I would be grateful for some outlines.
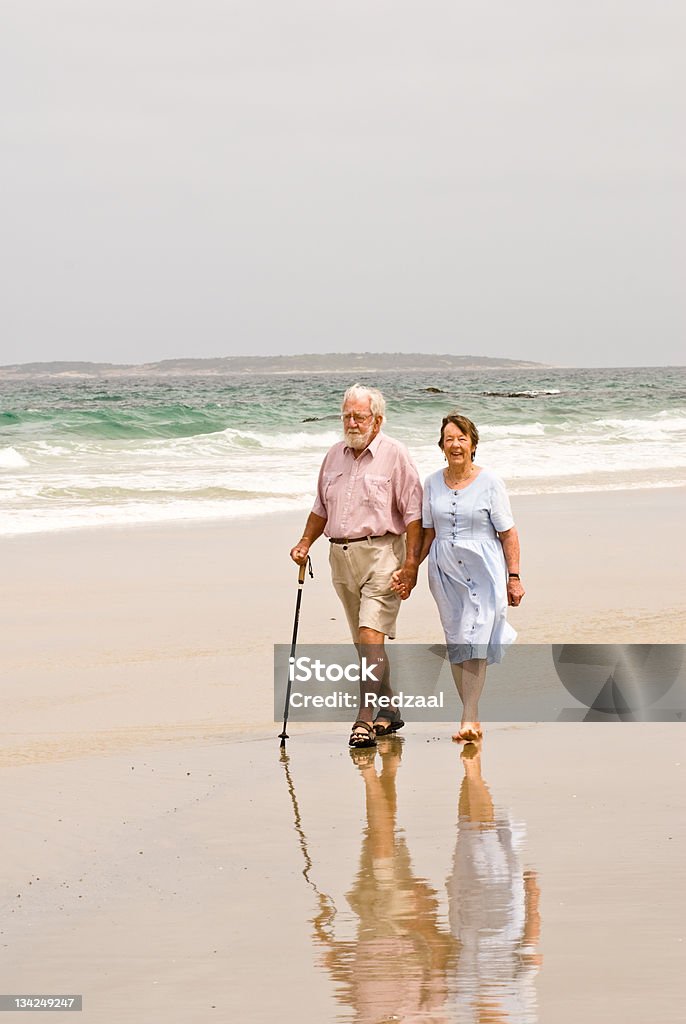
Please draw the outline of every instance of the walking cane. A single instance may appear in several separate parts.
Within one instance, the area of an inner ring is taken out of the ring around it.
[[[289,671],[284,712],[283,730],[279,737],[281,741],[280,746],[284,749],[286,741],[289,737],[286,731],[288,716],[292,683],[291,676],[290,667],[295,654],[301,602],[306,569],[309,569],[310,578],[313,578],[313,573],[311,560],[308,555],[306,561],[300,566],[298,578],[298,588],[289,663]]]

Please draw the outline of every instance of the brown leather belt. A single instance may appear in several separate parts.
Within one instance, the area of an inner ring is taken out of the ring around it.
[[[382,535],[373,535],[354,538],[328,538],[331,544],[345,545],[373,539],[380,539],[388,535],[387,533]]]

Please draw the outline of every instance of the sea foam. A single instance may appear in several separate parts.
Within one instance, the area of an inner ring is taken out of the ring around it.
[[[29,462],[18,452],[12,447],[0,448],[0,468],[5,469],[15,469],[29,466]]]

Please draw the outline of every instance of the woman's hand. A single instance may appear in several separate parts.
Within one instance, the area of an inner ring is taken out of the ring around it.
[[[524,587],[519,579],[509,578],[507,585],[508,604],[515,607],[519,605],[525,593]]]
[[[508,605],[517,607],[526,593],[518,576],[520,563],[520,545],[517,530],[514,526],[506,531],[498,532],[498,537],[502,545],[508,574],[507,590]],[[514,578],[509,574],[515,574]]]

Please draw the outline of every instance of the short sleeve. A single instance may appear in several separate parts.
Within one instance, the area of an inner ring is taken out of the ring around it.
[[[422,526],[426,529],[433,529],[434,525],[431,504],[431,478],[430,476],[425,480],[423,493],[422,516]]]
[[[498,533],[504,532],[510,529],[515,525],[507,492],[504,482],[499,477],[494,477],[492,481],[490,493],[490,516],[492,524]]]
[[[405,528],[409,523],[417,521],[420,517],[422,505],[422,490],[417,470],[406,449],[400,448],[393,472],[393,487],[396,506],[401,514]]]
[[[325,468],[327,461],[327,457],[325,457],[320,468],[318,480],[317,491],[315,501],[312,508],[313,513],[322,518],[327,519],[328,513],[325,502],[324,493],[324,478]]]

